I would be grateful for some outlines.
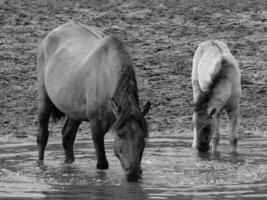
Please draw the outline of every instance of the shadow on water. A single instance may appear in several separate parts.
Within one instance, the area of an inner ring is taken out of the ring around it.
[[[267,138],[261,137],[256,137],[241,141],[239,147],[239,153],[230,153],[230,148],[226,139],[221,142],[217,153],[200,154],[191,149],[191,135],[180,137],[150,137],[142,162],[143,174],[141,179],[136,182],[130,182],[125,179],[119,162],[113,154],[113,136],[108,136],[106,140],[107,157],[111,168],[104,171],[96,170],[95,155],[92,142],[84,136],[78,137],[75,146],[76,161],[72,164],[65,164],[63,150],[60,143],[61,139],[51,138],[48,145],[44,163],[36,162],[37,148],[34,138],[15,140],[0,141],[0,199],[113,199],[178,199],[219,199],[233,198],[248,199],[267,198]]]
[[[66,181],[70,181],[70,185],[66,182],[62,183],[62,177],[58,177],[59,179],[57,180],[58,184],[54,184],[50,191],[43,191],[44,199],[87,199],[131,199],[129,200],[136,199],[148,199],[147,194],[143,190],[139,182],[128,182],[122,179],[118,182],[113,182],[105,171],[96,171],[96,175],[91,177],[84,175],[87,183],[79,183],[79,181],[75,181],[67,179]],[[69,166],[66,172],[65,166],[62,171],[63,175],[65,173],[80,176],[82,175],[75,169],[74,170],[75,173],[73,173],[73,169]]]

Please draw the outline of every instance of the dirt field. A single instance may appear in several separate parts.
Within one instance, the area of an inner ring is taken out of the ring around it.
[[[191,69],[193,53],[199,43],[209,39],[216,39],[224,41],[228,44],[233,54],[239,62],[242,73],[242,84],[243,96],[241,102],[241,119],[239,131],[242,136],[246,138],[254,134],[267,134],[267,44],[267,2],[263,0],[195,0],[191,1],[181,0],[94,0],[65,1],[53,0],[0,0],[0,134],[15,137],[27,137],[37,135],[37,115],[38,95],[36,71],[36,54],[39,43],[52,29],[72,19],[90,25],[98,27],[107,34],[114,34],[121,38],[127,46],[135,64],[140,94],[141,102],[148,100],[152,101],[152,108],[148,118],[151,134],[182,134],[192,130],[191,118],[192,114],[192,108],[189,103],[192,102]],[[52,132],[59,132],[62,122],[52,128]],[[81,129],[83,133],[88,133],[87,125],[83,125]],[[222,126],[226,126],[225,119]]]

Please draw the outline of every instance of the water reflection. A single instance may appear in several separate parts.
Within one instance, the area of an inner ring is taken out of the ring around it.
[[[60,140],[55,139],[49,142],[44,162],[36,162],[37,151],[35,139],[31,141],[21,140],[0,142],[0,198],[17,198],[59,199],[149,199],[191,199],[211,199],[240,198],[244,199],[257,198],[267,198],[267,137],[256,137],[240,143],[238,153],[234,154],[230,152],[228,141],[224,141],[220,144],[219,151],[215,153],[201,154],[191,149],[191,135],[180,137],[150,137],[142,162],[143,173],[141,179],[136,182],[130,182],[126,180],[118,160],[113,154],[113,138],[109,136],[106,140],[107,156],[111,169],[103,171],[95,169],[96,161],[92,141],[79,137],[75,147],[76,161],[72,164],[65,164],[63,151]]]
[[[64,199],[68,198],[73,199],[127,199],[131,200],[138,199],[148,199],[147,194],[143,190],[142,185],[138,182],[129,182],[125,180],[122,176],[120,181],[113,180],[112,176],[109,173],[109,171],[104,171],[96,170],[94,174],[90,175],[80,170],[76,165],[67,165],[63,165],[58,169],[56,173],[52,175],[50,169],[41,167],[41,168],[46,170],[42,171],[45,173],[47,178],[53,176],[55,183],[49,191],[43,191],[42,194],[46,197],[42,199]]]
[[[102,184],[101,186],[89,185],[71,185],[64,187],[60,187],[58,186],[56,191],[50,192],[43,192],[43,193],[46,197],[42,199],[69,199],[97,199],[101,200],[106,199],[127,199],[131,200],[140,199],[148,199],[148,195],[144,191],[140,185],[140,184],[131,182],[133,183],[126,183],[119,186]]]
[[[197,152],[197,156],[203,161],[215,161],[223,163],[230,163],[234,165],[235,164],[244,164],[245,162],[245,160],[242,155],[237,152],[231,152],[227,154],[223,154],[222,156],[221,152],[216,151],[217,152],[212,152],[205,153]]]

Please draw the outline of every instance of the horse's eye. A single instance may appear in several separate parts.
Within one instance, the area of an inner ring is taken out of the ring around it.
[[[120,130],[118,133],[119,138],[122,138],[122,134]]]

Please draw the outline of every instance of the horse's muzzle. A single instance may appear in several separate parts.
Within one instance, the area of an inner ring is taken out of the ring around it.
[[[209,143],[201,143],[203,144],[199,144],[197,147],[198,151],[202,153],[205,153],[209,151]]]
[[[140,166],[133,168],[125,168],[124,170],[126,177],[128,181],[137,181],[140,177],[142,173],[142,170]]]

